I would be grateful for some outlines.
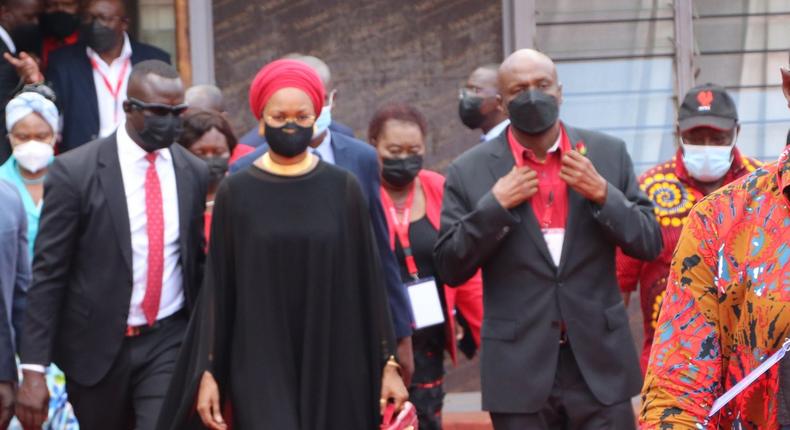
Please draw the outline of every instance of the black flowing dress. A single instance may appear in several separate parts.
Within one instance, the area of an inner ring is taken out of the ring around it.
[[[394,352],[394,339],[383,281],[365,200],[353,175],[321,161],[314,170],[300,177],[280,177],[253,166],[224,180],[216,196],[206,273],[198,302],[160,418],[159,430],[204,428],[194,408],[200,378],[205,370],[212,372],[219,385],[223,403],[231,406],[233,429],[345,430],[352,429],[368,430],[378,427],[381,374],[386,358]]]

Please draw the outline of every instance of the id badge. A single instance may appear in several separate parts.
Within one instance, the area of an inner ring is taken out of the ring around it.
[[[431,326],[444,323],[444,318],[443,309],[435,280],[433,277],[419,279],[410,283],[405,284],[409,295],[412,311],[414,317],[416,330]]]
[[[565,229],[561,228],[548,228],[542,230],[542,232],[552,259],[557,267],[559,267],[561,259],[565,233]]]

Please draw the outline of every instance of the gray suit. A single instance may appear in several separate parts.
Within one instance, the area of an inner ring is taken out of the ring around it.
[[[603,405],[622,403],[640,391],[642,379],[635,346],[629,330],[628,319],[615,276],[615,247],[620,246],[628,255],[647,260],[657,257],[662,247],[661,233],[654,218],[652,204],[639,189],[624,142],[607,135],[565,126],[572,146],[583,140],[588,150],[587,157],[609,184],[606,202],[599,208],[568,187],[568,217],[562,257],[559,267],[554,264],[529,202],[506,211],[490,192],[496,181],[513,169],[514,161],[505,133],[466,152],[451,164],[448,171],[441,220],[440,238],[435,246],[435,256],[440,276],[451,285],[459,285],[472,276],[478,267],[482,267],[484,283],[484,320],[482,330],[482,374],[483,408],[488,411],[512,414],[538,413],[550,397],[557,371],[561,321],[565,322],[571,352],[592,395]]]

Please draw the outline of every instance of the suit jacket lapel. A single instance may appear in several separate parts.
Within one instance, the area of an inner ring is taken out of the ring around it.
[[[182,263],[184,263],[188,254],[187,242],[191,221],[190,217],[192,213],[193,197],[192,176],[190,171],[187,167],[187,161],[181,151],[181,148],[174,145],[169,149],[172,155],[177,189],[177,193],[179,213],[179,239]]]
[[[348,166],[350,161],[349,156],[346,145],[342,138],[336,138],[336,133],[331,133],[330,131],[331,135],[331,143],[333,152],[335,159],[335,164],[342,167]]]
[[[587,201],[573,189],[568,186],[568,214],[566,224],[564,241],[562,248],[562,253],[559,270],[561,274],[570,258],[571,244],[575,241],[577,220],[580,214],[589,209],[589,205]],[[573,128],[563,124],[571,145],[571,149],[575,149],[582,140],[578,135],[577,131]]]
[[[98,157],[99,167],[98,176],[111,216],[119,247],[124,260],[130,272],[133,270],[132,265],[131,232],[130,234],[129,216],[123,179],[118,156],[117,140],[114,134],[103,141]]]
[[[529,202],[525,202],[514,210],[520,215],[522,220],[521,224],[526,230],[535,245],[551,267],[555,267],[554,263],[540,228],[536,217]],[[492,159],[489,164],[489,168],[494,178],[494,183],[500,178],[508,174],[515,164],[510,148],[507,142],[506,134],[503,134],[491,141],[491,144],[495,146],[491,153]]]

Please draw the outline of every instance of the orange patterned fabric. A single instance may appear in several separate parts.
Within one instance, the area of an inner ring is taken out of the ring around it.
[[[769,370],[709,421],[706,416],[714,400],[777,350],[790,332],[790,279],[786,278],[790,270],[790,209],[787,196],[790,184],[790,163],[787,150],[775,164],[765,166],[706,197],[691,211],[672,260],[666,292],[658,322],[643,391],[640,421],[643,429],[751,429],[770,430],[777,429],[777,411],[778,367]]]
[[[653,203],[656,219],[661,228],[664,246],[660,256],[652,261],[642,261],[626,255],[618,248],[616,264],[618,282],[622,291],[627,292],[635,291],[639,284],[640,302],[643,317],[643,326],[644,340],[640,363],[644,372],[647,365],[655,329],[662,303],[669,273],[671,260],[682,229],[693,206],[705,196],[704,188],[688,175],[682,160],[682,153],[679,149],[674,159],[650,169],[639,178],[640,187]],[[759,161],[742,156],[735,148],[732,166],[724,178],[723,184],[730,183],[738,178],[753,172],[762,165]]]

